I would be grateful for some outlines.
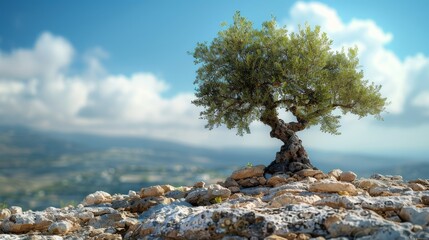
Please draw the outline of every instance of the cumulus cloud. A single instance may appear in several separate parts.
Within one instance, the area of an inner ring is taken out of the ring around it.
[[[135,73],[130,76],[118,75],[107,75],[99,59],[108,57],[108,53],[100,48],[95,48],[83,55],[87,68],[80,74],[72,75],[67,73],[72,63],[74,52],[73,46],[64,38],[46,32],[40,35],[32,49],[22,49],[14,50],[9,53],[0,53],[0,107],[1,123],[23,124],[34,127],[66,131],[76,131],[119,134],[131,134],[150,137],[163,136],[172,139],[176,138],[159,132],[176,129],[197,128],[202,126],[198,121],[198,110],[190,104],[193,97],[192,93],[183,93],[170,98],[165,98],[161,95],[168,90],[168,84],[150,72]],[[152,129],[158,129],[158,133]]]
[[[35,44],[33,49],[19,49],[13,50],[10,54],[4,53],[0,51],[0,73],[2,78],[25,79],[37,77],[44,78],[53,76],[60,71],[68,67],[71,62],[74,52],[73,48],[67,40],[58,36],[54,36],[48,32],[44,32],[38,39]]]

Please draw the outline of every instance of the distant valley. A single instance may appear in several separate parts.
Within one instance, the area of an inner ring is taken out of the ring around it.
[[[101,189],[110,193],[126,193],[130,190],[138,190],[142,187],[158,184],[189,185],[197,181],[215,182],[227,176],[236,169],[245,166],[249,163],[254,165],[261,164],[268,165],[273,159],[277,149],[239,149],[217,150],[193,147],[180,144],[149,139],[125,137],[106,137],[78,134],[51,133],[36,131],[21,127],[0,126],[0,204],[17,205],[33,209],[42,209],[48,206],[59,206],[78,203],[88,194]],[[429,178],[429,162],[415,160],[404,162],[400,159],[393,159],[370,156],[351,155],[310,150],[309,153],[315,166],[326,172],[334,168],[354,171],[360,176],[368,176],[374,173],[403,175],[405,179]]]

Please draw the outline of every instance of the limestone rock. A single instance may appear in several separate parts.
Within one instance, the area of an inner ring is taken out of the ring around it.
[[[429,224],[429,208],[417,208],[414,206],[406,206],[401,209],[401,210],[399,214],[401,218],[405,220],[414,224],[422,225],[424,226]]]
[[[48,228],[55,220],[54,216],[52,214],[44,212],[34,212],[30,211],[24,213],[14,214],[8,219],[3,221],[1,225],[2,231],[6,233],[13,233],[17,234],[26,233],[30,231],[46,231]]]
[[[295,204],[300,204],[302,203],[307,204],[311,204],[322,199],[319,196],[315,195],[304,195],[304,196],[289,194],[283,194],[272,199],[272,200],[269,205],[269,207],[274,208],[278,208],[282,207],[286,205]]]
[[[192,204],[193,205],[208,205],[213,202],[222,201],[230,197],[232,191],[218,184],[210,184],[207,189],[202,188],[198,188],[193,191],[190,192],[186,197],[186,201]]]
[[[264,172],[265,166],[261,165],[257,165],[259,166],[247,167],[234,171],[231,176],[231,178],[235,180],[238,180],[246,178],[259,177],[263,176]]]
[[[110,194],[106,192],[102,191],[97,191],[97,192],[90,194],[87,196],[85,198],[82,203],[85,206],[93,205],[103,203],[110,203],[112,200],[112,198]]]
[[[328,176],[331,176],[338,180],[340,180],[340,176],[342,172],[342,170],[338,169],[335,169],[331,170],[328,174]]]
[[[345,172],[342,172],[340,175],[339,180],[342,181],[348,182],[352,182],[356,179],[357,175],[353,172],[349,171]]]
[[[408,186],[414,191],[422,191],[426,190],[426,187],[421,184],[412,182],[413,183],[409,183]]]
[[[371,187],[368,192],[369,192],[371,196],[378,196],[382,195],[387,196],[391,196],[395,194],[398,194],[403,192],[412,190],[412,189],[408,187],[398,186],[390,186],[386,187]]]
[[[258,178],[254,177],[253,178],[249,178],[241,179],[237,181],[239,185],[239,186],[246,187],[252,187],[259,186],[260,184],[260,180],[259,182]]]
[[[296,179],[294,178],[288,177],[288,175],[282,174],[278,174],[280,175],[275,175],[268,179],[266,183],[266,185],[271,186],[273,187],[282,185],[292,181],[296,181]]]
[[[164,191],[164,193],[167,193],[176,189],[175,187],[167,184],[165,185],[161,185],[161,187]]]
[[[124,220],[126,218],[120,213],[113,213],[111,214],[105,214],[91,219],[88,223],[88,225],[93,227],[96,228],[107,228],[111,226],[116,227],[120,227],[120,222]]]
[[[349,183],[342,182],[326,181],[321,181],[310,185],[309,190],[310,191],[315,192],[336,193],[343,192],[347,192],[353,195],[357,193],[355,186]]]
[[[425,195],[421,197],[421,202],[426,205],[428,206],[429,204],[429,195]]]
[[[49,226],[48,231],[51,234],[58,234],[63,235],[69,232],[73,229],[73,225],[71,222],[64,220],[62,221],[54,222]]]
[[[301,170],[295,173],[297,175],[303,177],[313,177],[318,174],[323,174],[323,172],[319,170],[309,169],[304,169],[302,170]]]
[[[9,208],[11,212],[11,214],[21,214],[23,212],[21,207],[17,206],[13,206]]]
[[[172,191],[171,191],[165,194],[165,197],[177,199],[185,198],[187,194],[186,192],[179,190],[174,190]]]
[[[6,219],[8,219],[11,215],[11,211],[9,209],[5,208],[6,209],[1,209],[0,212],[0,221]]]
[[[186,197],[186,201],[193,205],[203,205],[207,204],[207,199],[204,197],[207,196],[208,190],[203,188],[199,188],[201,189],[197,189],[188,193]]]
[[[362,179],[356,182],[357,187],[367,190],[374,187],[387,187],[387,184],[386,184],[379,180],[373,179]]]
[[[205,182],[201,181],[200,182],[196,182],[194,185],[195,188],[203,188],[205,186]]]
[[[228,187],[226,188],[233,187],[239,187],[239,185],[235,180],[230,177],[229,177],[225,180],[224,185],[224,187]]]
[[[248,239],[357,239],[361,240],[380,239],[429,239],[429,190],[413,191],[416,187],[428,189],[427,181],[421,179],[404,183],[401,177],[377,174],[368,179],[362,178],[348,183],[340,174],[325,174],[312,171],[303,171],[294,178],[280,175],[276,175],[267,180],[262,176],[246,175],[246,177],[235,180],[231,177],[221,184],[199,185],[195,187],[174,187],[165,185],[143,188],[140,194],[130,190],[127,196],[123,194],[94,193],[76,207],[70,206],[62,208],[49,207],[42,211],[24,211],[18,208],[1,211],[0,229],[1,239],[38,239],[43,240],[82,239],[225,239],[243,240]],[[256,186],[248,187],[239,186],[243,181],[251,182]],[[233,188],[237,193],[231,195]],[[317,179],[318,174],[321,180]]]
[[[146,187],[148,188],[142,188],[140,192],[140,197],[142,198],[151,197],[155,197],[163,195],[165,192],[164,188],[159,185],[155,185],[157,186]]]
[[[227,199],[231,195],[231,191],[228,189],[218,184],[212,184],[208,186],[208,192],[207,192],[209,200],[211,200],[217,197],[221,197],[223,199]]]

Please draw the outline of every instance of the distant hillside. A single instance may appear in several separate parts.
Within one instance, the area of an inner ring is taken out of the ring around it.
[[[9,205],[20,205],[25,208],[42,209],[47,206],[59,206],[68,202],[79,201],[89,193],[99,190],[110,192],[126,193],[130,190],[137,190],[145,186],[160,184],[188,185],[201,180],[209,182],[214,182],[227,176],[234,170],[250,163],[254,165],[262,164],[267,165],[273,160],[277,149],[236,149],[220,150],[192,147],[175,143],[142,138],[122,137],[106,137],[78,134],[63,134],[42,132],[20,127],[0,126],[0,187],[0,203],[4,202]],[[426,165],[409,165],[402,167],[403,160],[390,158],[316,151],[310,149],[309,153],[315,166],[326,172],[334,168],[354,171],[360,176],[368,176],[377,172],[385,174],[402,174],[406,179],[417,178],[429,178]],[[390,168],[385,168],[387,161]]]

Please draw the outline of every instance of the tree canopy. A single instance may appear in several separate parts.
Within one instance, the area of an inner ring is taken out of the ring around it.
[[[196,98],[193,103],[204,108],[200,116],[207,120],[207,127],[211,129],[220,125],[226,125],[229,129],[236,128],[239,135],[250,132],[249,126],[252,121],[259,120],[269,125],[270,121],[278,119],[278,111],[283,110],[292,113],[296,118],[294,131],[298,131],[320,123],[321,130],[333,134],[338,134],[340,114],[352,113],[361,117],[373,115],[380,119],[380,113],[385,110],[386,99],[379,93],[381,86],[365,81],[357,56],[358,48],[343,49],[339,51],[332,50],[332,40],[317,26],[313,28],[308,25],[299,28],[298,32],[290,32],[284,27],[277,26],[275,19],[263,23],[260,29],[254,28],[252,23],[237,12],[234,16],[234,22],[218,33],[211,43],[198,43],[193,53],[195,64],[199,65],[195,82],[196,88]]]

